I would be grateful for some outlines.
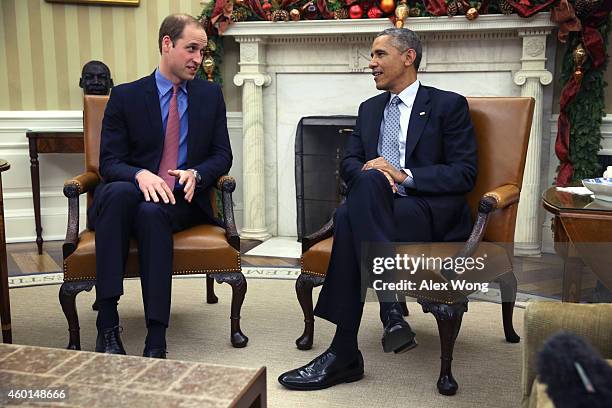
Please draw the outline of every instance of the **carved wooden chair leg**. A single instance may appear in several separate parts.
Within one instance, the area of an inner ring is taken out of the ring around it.
[[[84,290],[87,291],[91,291],[95,283],[94,281],[82,281],[80,282],[65,282],[60,286],[59,296],[60,304],[68,322],[69,332],[69,343],[67,347],[68,349],[79,350],[81,349],[80,340],[80,330],[75,300],[77,295]]]
[[[440,394],[447,395],[454,395],[457,391],[458,385],[452,374],[451,368],[452,362],[452,357],[454,345],[461,326],[463,313],[467,311],[467,300],[449,305],[445,304],[423,301],[419,300],[425,313],[430,312],[434,315],[437,321],[441,347],[441,362],[440,373],[437,385]]]
[[[506,341],[512,343],[518,343],[520,339],[513,326],[513,314],[517,290],[517,280],[513,272],[509,272],[498,278],[497,281],[500,285],[500,289],[502,300],[502,312],[504,332]]]
[[[324,280],[322,277],[301,273],[298,278],[295,285],[297,297],[303,312],[305,325],[303,333],[296,341],[297,348],[301,350],[308,350],[312,348],[314,333],[314,325],[313,304],[312,295],[313,287],[321,285]]]
[[[233,347],[238,348],[246,347],[248,341],[248,337],[242,333],[240,326],[240,313],[247,289],[247,282],[242,272],[231,272],[229,273],[220,273],[213,276],[218,283],[228,283],[232,288],[231,317],[230,315],[231,327],[230,339]]]
[[[213,276],[207,275],[206,278],[206,302],[209,304],[213,304],[218,303],[218,298],[215,294],[214,289],[214,280]]]

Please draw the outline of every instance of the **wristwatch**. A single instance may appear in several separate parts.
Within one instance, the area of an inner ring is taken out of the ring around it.
[[[202,178],[200,174],[197,170],[193,169],[188,169],[188,171],[191,171],[194,175],[196,181],[196,185],[197,185],[201,184]]]

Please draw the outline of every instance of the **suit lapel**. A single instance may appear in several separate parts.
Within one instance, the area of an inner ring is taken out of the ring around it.
[[[378,156],[378,151],[377,151],[380,134],[380,128],[383,118],[384,109],[390,97],[390,92],[386,92],[379,95],[373,102],[372,111],[371,115],[372,119],[366,122],[368,126],[365,130],[364,136],[367,138],[365,152],[367,161]]]
[[[194,162],[193,157],[193,153],[196,152],[197,136],[200,132],[198,127],[201,121],[200,111],[202,98],[199,94],[199,88],[194,85],[194,81],[187,81],[188,105],[187,109],[188,117],[187,148],[188,159],[187,157],[188,166]],[[199,116],[200,120],[198,120]]]
[[[158,142],[163,146],[164,139],[163,128],[163,119],[161,115],[160,101],[159,99],[157,87],[155,79],[155,74],[153,73],[148,79],[146,86],[145,101],[149,117],[149,122],[153,129],[153,134]]]
[[[417,93],[410,117],[407,135],[405,155],[405,161],[404,165],[407,167],[408,160],[414,150],[417,143],[422,135],[430,115],[430,108],[431,110],[429,92],[425,87],[421,85]]]

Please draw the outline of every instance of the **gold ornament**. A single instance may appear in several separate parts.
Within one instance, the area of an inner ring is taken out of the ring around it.
[[[244,1],[246,0],[234,0],[234,5],[237,6],[244,6]]]
[[[301,17],[300,11],[297,9],[292,9],[290,12],[290,17],[292,21],[299,21]]]
[[[212,82],[214,81],[213,76],[214,71],[215,67],[215,62],[213,57],[212,56],[212,52],[209,48],[205,52],[205,58],[202,64],[205,73],[206,73],[208,81]]]
[[[408,17],[409,13],[409,8],[407,4],[406,5],[406,0],[401,0],[401,3],[396,7],[395,11],[395,15],[397,19],[395,24],[397,28],[403,28],[404,26],[404,20]]]
[[[586,51],[581,43],[576,46],[573,52],[573,60],[575,64],[576,68],[574,75],[575,79],[579,84],[584,76],[584,72],[582,66],[586,61],[588,57]]]
[[[472,7],[473,8],[468,9],[466,13],[466,18],[469,20],[475,20],[479,15],[478,11],[476,8]]]
[[[395,9],[395,0],[381,0],[380,3],[379,7],[383,12],[388,14],[393,12]]]

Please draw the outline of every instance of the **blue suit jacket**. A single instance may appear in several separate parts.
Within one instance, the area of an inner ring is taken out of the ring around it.
[[[472,224],[471,213],[464,195],[474,187],[477,171],[477,152],[474,132],[466,99],[462,96],[455,93],[421,85],[412,108],[406,142],[406,155],[404,168],[411,169],[416,187],[407,190],[407,195],[420,196],[428,203],[432,213],[432,226],[434,239],[442,241],[453,241],[465,239],[471,230]],[[384,109],[391,95],[387,92],[368,99],[360,105],[356,127],[347,144],[346,153],[341,165],[341,175],[350,187],[351,182],[360,171],[364,163],[379,156],[377,150]]]
[[[141,169],[146,169],[154,173],[158,172],[165,138],[163,128],[159,99],[154,74],[132,82],[114,87],[107,105],[102,125],[99,170],[104,182],[123,181],[134,182],[136,173]],[[195,169],[202,175],[202,185],[196,190],[193,201],[213,219],[208,190],[214,185],[218,177],[228,172],[232,163],[232,155],[226,123],[226,109],[220,85],[195,78],[187,83],[188,103],[187,167]]]

